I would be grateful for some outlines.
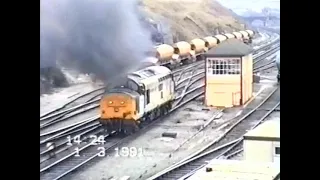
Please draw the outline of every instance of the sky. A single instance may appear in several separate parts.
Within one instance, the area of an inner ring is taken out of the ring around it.
[[[280,11],[280,0],[216,0],[224,6],[230,9],[239,14],[241,14],[241,13],[249,10],[259,12],[265,7],[273,8],[275,9],[279,9]]]

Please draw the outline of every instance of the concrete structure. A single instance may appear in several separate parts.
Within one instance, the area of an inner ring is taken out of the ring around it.
[[[273,20],[280,20],[280,18],[276,16],[252,16],[248,17],[241,17],[241,18],[251,24],[254,22],[252,21],[258,20],[262,21],[264,25],[265,27],[267,23],[267,22]]]
[[[199,170],[186,180],[227,180],[225,179],[232,180],[280,180],[280,167],[276,166],[274,163],[258,162],[239,161],[235,160],[213,160],[207,165],[203,168]]]
[[[206,52],[205,57],[205,66],[206,70],[205,85],[205,103],[207,106],[224,107],[230,107],[244,104],[252,97],[253,85],[253,64],[252,53],[253,49],[251,47],[236,39],[229,39],[224,41],[216,47]]]
[[[244,141],[243,145],[244,151],[244,159],[247,161],[253,161],[258,162],[256,161],[265,162],[273,162],[277,164],[278,165],[280,165],[280,121],[274,120],[269,120],[262,124],[256,128],[250,131],[244,135]]]

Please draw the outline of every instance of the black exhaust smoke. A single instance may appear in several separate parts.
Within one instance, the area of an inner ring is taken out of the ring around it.
[[[93,74],[98,78],[108,83],[117,82],[128,72],[136,69],[140,61],[144,59],[146,53],[152,49],[152,44],[150,32],[143,28],[139,20],[138,4],[138,0],[41,0],[40,37],[41,35],[40,48],[40,67],[55,67],[58,62],[63,66],[76,69],[81,73]]]

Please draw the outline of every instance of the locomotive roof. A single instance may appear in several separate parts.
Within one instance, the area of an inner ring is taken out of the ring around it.
[[[153,76],[159,76],[163,75],[164,76],[171,73],[171,70],[166,67],[162,66],[150,66],[148,67],[143,69],[129,74],[128,76],[129,78],[134,80],[138,82],[139,82],[144,79],[146,79]]]
[[[206,53],[206,57],[239,57],[247,55],[251,53],[252,53],[253,49],[249,46],[237,39],[227,39],[221,43],[215,48],[213,48],[207,52]]]
[[[132,90],[127,88],[116,87],[111,89],[106,89],[105,93],[104,91],[105,94],[112,93],[123,93],[129,95],[138,96],[140,95],[136,92]]]

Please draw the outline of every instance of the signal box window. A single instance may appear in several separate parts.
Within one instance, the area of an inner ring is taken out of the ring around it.
[[[280,147],[275,147],[275,153],[276,155],[280,155]]]
[[[208,74],[221,75],[225,75],[229,74],[232,75],[236,74],[240,74],[241,70],[240,61],[241,63],[240,59],[234,59],[228,58],[230,59],[207,59],[207,72]]]

